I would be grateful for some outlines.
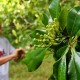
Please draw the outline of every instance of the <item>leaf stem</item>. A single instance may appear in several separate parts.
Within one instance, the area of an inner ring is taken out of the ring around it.
[[[72,48],[76,46],[77,40],[78,37],[76,35],[75,37],[70,39],[69,44],[69,48]]]

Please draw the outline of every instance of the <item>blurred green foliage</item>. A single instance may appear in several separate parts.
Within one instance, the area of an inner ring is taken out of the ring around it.
[[[66,59],[69,63],[72,58],[68,59],[68,56],[65,55],[68,54],[69,50],[71,50],[70,56],[71,55],[73,55],[74,59],[75,59],[77,67],[77,69],[73,69],[74,70],[78,70],[79,72],[75,72],[78,73],[80,73],[80,69],[80,64],[78,64],[78,60],[77,57],[79,57],[79,61],[80,59],[80,57],[76,55],[74,55],[72,54],[76,53],[77,53],[74,48],[74,45],[71,45],[75,42],[76,36],[72,35],[75,34],[79,29],[78,36],[80,32],[79,23],[77,27],[78,20],[79,22],[80,15],[79,17],[80,8],[79,6],[79,13],[78,10],[77,9],[73,9],[73,12],[70,12],[74,14],[75,11],[78,12],[76,15],[79,16],[75,22],[76,26],[72,26],[71,21],[72,23],[72,20],[74,25],[74,20],[76,19],[71,20],[73,16],[75,18],[75,15],[71,16],[72,14],[70,16],[68,20],[67,18],[70,9],[72,8],[80,5],[80,1],[78,0],[5,0],[0,0],[0,21],[2,22],[4,31],[4,35],[10,40],[15,47],[17,47],[21,46],[26,48],[27,46],[27,44],[35,44],[35,46],[38,45],[37,47],[42,47],[41,49],[39,48],[35,49],[31,52],[30,52],[28,57],[26,57],[24,61],[28,65],[28,69],[29,71],[33,71],[38,68],[41,64],[43,60],[45,54],[43,54],[43,51],[46,50],[44,53],[47,51],[48,48],[52,48],[49,50],[54,50],[54,46],[56,48],[55,51],[56,54],[54,56],[55,58],[60,57],[59,61],[58,58],[56,62],[54,65],[53,69],[53,74],[50,79],[51,80],[53,80],[55,78],[57,80],[66,80],[67,77],[66,74],[69,71],[67,70],[66,72],[66,69],[68,65],[66,62]],[[67,31],[66,29],[66,25],[68,24]],[[80,75],[79,74],[78,80],[80,79]],[[66,22],[68,22],[69,20],[70,24]],[[57,56],[56,56],[57,54],[61,54]],[[32,45],[29,46],[32,47]],[[67,46],[67,48],[64,47]],[[36,64],[40,63],[39,64],[39,65]],[[72,68],[69,69],[73,70],[72,69]],[[72,32],[71,30],[72,27]],[[45,49],[42,48],[44,47]],[[35,62],[35,66],[34,64]],[[70,66],[72,67],[72,65]],[[72,73],[72,71],[70,72]],[[70,75],[72,75],[71,73]],[[54,78],[53,77],[54,74]],[[74,34],[71,34],[72,33]],[[46,48],[47,46],[47,49]]]
[[[26,46],[29,41],[30,43],[30,35],[29,37],[30,32],[34,31],[35,29],[40,27],[44,26],[41,21],[42,15],[45,9],[47,10],[48,6],[51,1],[52,0],[43,0],[45,1],[41,0],[5,0],[7,1],[3,0],[0,0],[0,21],[1,21],[3,25],[4,31],[5,36],[8,38],[15,47],[22,46]]]

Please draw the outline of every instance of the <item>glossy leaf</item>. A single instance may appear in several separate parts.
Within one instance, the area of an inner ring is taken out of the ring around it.
[[[36,33],[42,34],[42,35],[46,34],[46,30],[38,29],[36,29]]]
[[[80,80],[80,56],[78,56],[77,52],[74,56],[74,62],[76,71],[77,79],[78,80]]]
[[[60,13],[61,9],[60,8],[60,4],[59,0],[52,0],[51,5],[50,3],[49,10],[52,18],[54,21],[54,18],[57,18],[58,20]]]
[[[59,60],[55,62],[53,66],[53,74],[54,80],[58,80],[58,68],[61,60]]]
[[[77,54],[80,58],[80,52],[77,52]]]
[[[66,80],[66,57],[64,56],[63,55],[62,59],[59,60],[54,64],[53,69],[54,80]]]
[[[67,18],[68,12],[69,12],[67,7],[65,6],[64,6],[61,11],[59,19],[61,30],[64,30],[65,26],[66,28],[67,22]]]
[[[59,49],[57,51],[55,55],[58,59],[61,58],[62,55],[64,55],[65,50],[67,47],[68,46],[64,46]]]
[[[43,48],[38,48],[28,53],[27,57],[24,57],[26,58],[22,61],[27,65],[28,68],[28,71],[33,71],[37,69],[41,64],[45,55],[47,49]]]
[[[77,80],[77,78],[75,66],[73,56],[71,56],[71,59],[68,66],[68,74],[67,79],[70,80]]]
[[[75,7],[70,10],[68,15],[67,24],[67,31],[70,36],[75,36],[76,34],[80,29],[80,5],[79,7]]]
[[[58,80],[66,80],[66,56],[63,56],[63,57],[59,65],[58,70]]]
[[[80,80],[80,52],[77,52],[73,49],[71,58],[68,69],[68,80]]]
[[[68,47],[64,47],[62,48],[58,51],[58,52],[62,55],[59,55],[62,57],[54,63],[56,64],[53,65],[53,75],[55,79],[53,80],[66,80],[66,55],[69,49]],[[65,50],[62,50],[63,49]],[[62,53],[60,53],[60,52],[61,52]]]

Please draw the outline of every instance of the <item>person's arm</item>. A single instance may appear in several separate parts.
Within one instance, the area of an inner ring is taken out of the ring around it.
[[[14,55],[7,55],[9,56],[1,57],[0,60],[0,65],[1,65],[5,63],[14,58]]]
[[[11,54],[7,56],[3,57],[0,58],[0,65],[1,65],[13,59],[18,59],[19,55],[19,51],[22,51],[23,53],[21,54],[24,54],[24,50],[22,49],[24,48],[20,48],[18,49],[17,49]]]

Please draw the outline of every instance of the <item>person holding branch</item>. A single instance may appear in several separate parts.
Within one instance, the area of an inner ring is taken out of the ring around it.
[[[22,59],[24,56],[24,52],[25,52],[23,48],[20,47],[20,48],[15,49],[10,43],[8,39],[3,36],[2,35],[3,32],[2,25],[0,22],[0,80],[9,80],[8,74],[9,72],[9,61],[12,60],[16,60],[20,58]]]

